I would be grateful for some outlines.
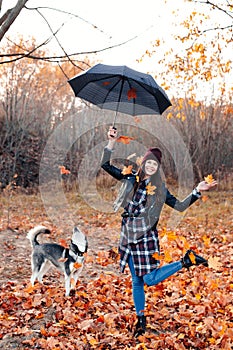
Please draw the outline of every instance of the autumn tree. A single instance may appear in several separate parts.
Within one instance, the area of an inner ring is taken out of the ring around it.
[[[232,165],[232,144],[231,140],[233,131],[232,113],[233,109],[232,100],[232,58],[228,47],[232,42],[232,29],[233,23],[231,13],[231,7],[221,2],[214,6],[208,7],[212,2],[186,1],[197,5],[194,9],[181,24],[179,28],[179,34],[175,34],[176,48],[172,47],[168,48],[163,55],[158,55],[166,43],[156,39],[152,46],[141,59],[159,57],[160,73],[156,73],[163,86],[170,94],[174,96],[172,106],[166,115],[182,134],[191,155],[196,176],[200,179],[207,172],[223,170],[227,167],[228,173]],[[216,17],[216,11],[225,15]],[[228,22],[223,21],[227,16]]]
[[[38,169],[41,151],[49,135],[55,126],[63,120],[67,112],[71,107],[74,100],[73,94],[67,82],[67,76],[71,76],[79,72],[72,65],[64,63],[61,68],[56,65],[48,64],[43,61],[37,62],[29,58],[9,64],[1,66],[2,89],[0,99],[0,116],[1,130],[0,137],[1,177],[2,187],[9,183],[16,173],[18,174],[17,181],[19,185],[27,186],[29,182],[38,182]],[[35,41],[27,43],[21,39],[20,46],[7,47],[6,52],[16,52],[23,46],[32,49],[36,47]],[[37,50],[39,55],[42,57],[47,53],[41,50]]]

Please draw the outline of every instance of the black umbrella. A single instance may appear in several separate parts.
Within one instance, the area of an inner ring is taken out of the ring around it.
[[[72,88],[76,96],[94,104],[103,109],[107,109],[128,114],[134,116],[148,114],[161,114],[172,104],[164,91],[156,82],[151,75],[139,72],[125,66],[114,66],[98,64],[80,74],[79,74],[68,81]]]

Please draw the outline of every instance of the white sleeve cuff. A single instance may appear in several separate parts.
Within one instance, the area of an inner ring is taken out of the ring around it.
[[[202,197],[201,196],[201,194],[197,189],[196,187],[192,192],[192,194],[196,196],[198,198]]]

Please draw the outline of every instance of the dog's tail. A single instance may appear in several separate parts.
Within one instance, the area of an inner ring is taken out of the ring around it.
[[[39,242],[37,240],[37,236],[41,234],[49,234],[51,231],[45,227],[40,225],[41,226],[37,226],[29,231],[27,235],[27,237],[30,241],[32,247],[36,247],[34,246],[39,245]]]

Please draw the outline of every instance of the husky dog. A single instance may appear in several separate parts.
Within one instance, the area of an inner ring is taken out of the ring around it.
[[[48,243],[40,244],[37,240],[37,236],[41,234],[49,234],[50,230],[43,226],[37,226],[28,232],[27,237],[30,240],[32,248],[31,264],[32,270],[31,280],[31,284],[34,285],[36,279],[42,283],[42,279],[44,275],[49,269],[53,265],[57,268],[64,273],[65,279],[65,284],[66,296],[69,296],[71,287],[71,279],[74,279],[74,283],[76,283],[81,272],[83,268],[84,258],[84,253],[87,252],[88,245],[86,236],[76,227],[74,227],[72,236],[69,248],[66,248],[58,244],[54,243]]]

